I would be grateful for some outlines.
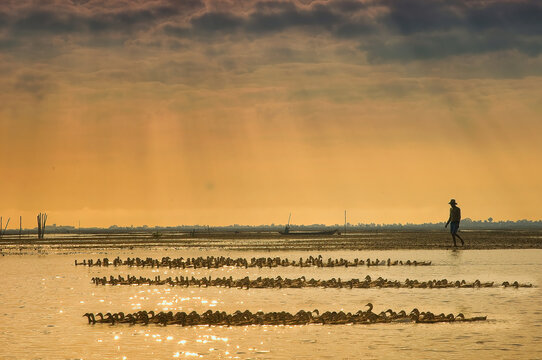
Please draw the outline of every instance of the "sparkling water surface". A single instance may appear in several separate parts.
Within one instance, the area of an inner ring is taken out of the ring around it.
[[[477,250],[301,251],[230,251],[217,249],[81,250],[43,247],[19,254],[13,250],[0,257],[1,284],[0,289],[0,359],[174,359],[179,358],[298,359],[419,358],[432,359],[451,358],[542,359],[542,250]],[[183,327],[179,326],[86,324],[85,312],[134,312],[139,310],[201,312],[209,309],[230,312],[238,310],[287,311],[309,310],[354,312],[373,302],[375,313],[388,309],[409,311],[414,308],[435,313],[464,313],[467,317],[487,315],[488,321],[471,323],[342,325],[268,326],[229,327],[213,326]],[[318,279],[380,277],[392,280],[416,279],[421,281],[434,279],[524,282],[534,284],[534,288],[424,289],[271,289],[187,288],[164,286],[96,286],[91,282],[92,276],[153,276],[234,277],[305,277]],[[320,255],[325,258],[415,260],[432,260],[433,266],[393,266],[334,268],[250,268],[188,269],[73,266],[75,260],[122,257],[196,257],[200,256],[261,257],[287,256],[290,260]]]

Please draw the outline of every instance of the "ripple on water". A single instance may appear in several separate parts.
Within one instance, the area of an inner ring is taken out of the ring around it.
[[[423,358],[428,344],[434,348],[432,357],[445,356],[452,352],[475,351],[479,358],[503,357],[502,352],[511,358],[520,353],[526,357],[541,357],[536,344],[542,340],[538,330],[542,323],[542,305],[539,300],[540,289],[466,289],[417,291],[409,289],[394,290],[376,289],[353,291],[346,289],[306,289],[293,291],[269,290],[197,289],[169,288],[161,290],[156,288],[118,287],[96,288],[89,280],[94,276],[116,275],[119,269],[79,269],[73,267],[73,256],[52,254],[47,256],[23,255],[0,261],[0,271],[3,275],[0,293],[4,312],[0,344],[3,354],[18,354],[13,359],[38,357],[51,358],[76,358],[84,348],[88,358],[121,358],[125,356],[129,359],[226,357],[309,358],[315,353],[320,358],[357,358],[362,347],[366,358],[378,358],[385,354],[397,357]],[[489,319],[484,325],[456,324],[444,326],[413,324],[368,327],[360,326],[249,327],[242,329],[211,327],[184,328],[175,326],[142,328],[132,327],[88,326],[81,318],[82,312],[117,312],[137,308],[146,310],[167,308],[176,311],[196,310],[200,313],[209,309],[231,312],[245,309],[271,311],[308,309],[356,311],[371,301],[378,312],[391,308],[409,310],[415,307],[436,312],[488,315]],[[463,252],[452,259],[447,251],[352,252],[348,251],[324,252],[323,257],[345,258],[366,257],[423,258],[440,263],[430,268],[383,269],[227,269],[191,272],[166,269],[142,269],[138,274],[152,276],[164,274],[202,277],[211,274],[238,277],[265,276],[331,278],[362,278],[368,274],[396,280],[440,278],[493,281],[515,280],[542,285],[542,252],[528,249],[527,253],[502,251],[479,253]],[[222,255],[249,258],[261,255],[246,251],[228,252],[168,250],[151,250],[153,257]],[[104,251],[103,257],[134,256],[128,251]],[[281,257],[298,258],[302,252],[280,252]],[[85,258],[95,257],[92,251],[81,250]],[[523,266],[522,256],[531,259],[528,263],[536,265]],[[17,318],[17,325],[5,320],[8,316]],[[47,356],[35,352],[47,347]],[[486,265],[476,263],[476,258],[483,258]],[[25,285],[21,286],[21,273],[25,276]],[[59,300],[63,313],[59,314]],[[149,251],[139,250],[141,255]]]

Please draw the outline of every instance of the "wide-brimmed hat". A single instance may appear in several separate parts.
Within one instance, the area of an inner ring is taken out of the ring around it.
[[[451,205],[456,205],[457,203],[455,199],[451,199],[449,203]]]

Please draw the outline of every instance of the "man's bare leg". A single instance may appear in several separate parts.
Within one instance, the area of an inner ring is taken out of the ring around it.
[[[464,246],[464,242],[462,238],[457,234],[454,235],[457,236],[461,241],[462,246]],[[454,242],[455,244],[455,239]]]

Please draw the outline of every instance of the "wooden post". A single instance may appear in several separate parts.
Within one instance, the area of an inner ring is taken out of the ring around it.
[[[0,226],[0,238],[3,237],[8,226],[10,221],[10,218],[8,218],[8,219],[5,226],[3,230],[2,229]]]
[[[43,222],[41,228],[41,238],[43,239],[44,237],[46,225],[47,218],[47,214],[45,212],[42,216],[42,220]]]
[[[43,239],[44,237],[45,230],[47,218],[47,214],[45,213],[39,213],[37,217],[38,227],[38,239]]]
[[[347,212],[345,209],[345,219],[344,228],[344,232],[346,235],[347,227]]]
[[[38,239],[41,239],[41,213],[37,215],[38,229]]]
[[[0,238],[2,238],[1,230],[2,228],[2,221],[3,219],[0,215]]]
[[[47,216],[46,212],[45,214],[43,226],[43,237],[44,237],[46,226]]]
[[[20,228],[19,235],[19,239],[21,239],[22,233],[22,216],[20,216]]]

